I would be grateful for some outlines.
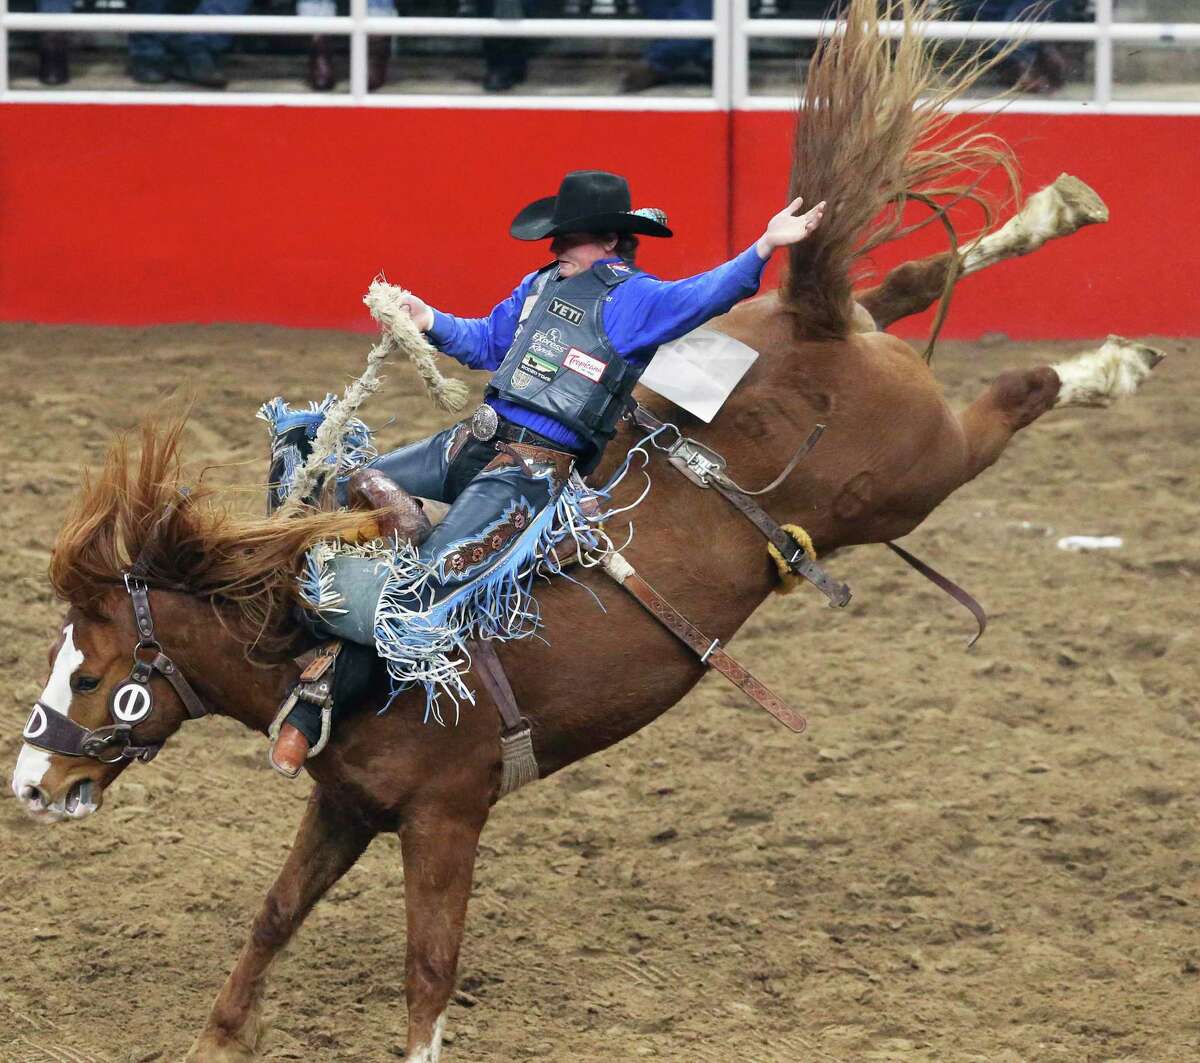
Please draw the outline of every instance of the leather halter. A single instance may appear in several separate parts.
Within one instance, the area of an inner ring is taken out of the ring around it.
[[[130,596],[139,639],[132,652],[133,663],[129,676],[114,687],[109,696],[108,707],[113,723],[93,729],[86,728],[41,701],[37,701],[23,732],[24,739],[29,745],[60,755],[87,758],[110,764],[125,760],[151,761],[164,743],[134,744],[133,727],[147,718],[154,710],[154,696],[150,681],[156,673],[167,679],[182,702],[190,718],[197,719],[210,713],[175,663],[164,653],[157,639],[148,597],[149,589],[141,579],[125,574],[125,587]]]

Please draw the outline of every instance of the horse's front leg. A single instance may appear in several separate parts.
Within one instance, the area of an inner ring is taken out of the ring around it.
[[[265,899],[237,963],[217,997],[205,1027],[187,1057],[188,1063],[238,1063],[255,1057],[262,1031],[261,1004],[268,968],[317,901],[357,861],[375,834],[355,813],[328,800],[318,785],[313,791],[288,858]]]
[[[446,1009],[453,990],[479,835],[487,816],[486,800],[479,801],[471,811],[441,803],[413,809],[400,831],[404,869],[407,925],[406,990],[408,1013],[407,1063],[437,1063],[440,1056]]]
[[[1056,180],[1027,199],[1021,210],[998,229],[982,237],[958,256],[961,277],[1006,260],[1031,253],[1052,239],[1069,235],[1087,225],[1107,221],[1109,212],[1100,198],[1086,183],[1063,173]],[[900,318],[926,310],[943,294],[949,269],[955,260],[954,253],[942,253],[928,258],[903,264],[890,272],[879,286],[855,294],[858,305],[870,315],[875,329],[883,330]],[[872,331],[870,323],[863,319],[856,322],[857,331]]]

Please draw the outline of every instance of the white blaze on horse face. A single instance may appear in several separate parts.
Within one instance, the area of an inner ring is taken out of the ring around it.
[[[1098,195],[1081,180],[1063,173],[1051,184],[1028,198],[1020,212],[997,230],[986,235],[965,251],[961,258],[962,275],[970,274],[1004,260],[1031,253],[1051,239],[1072,234],[1085,225],[1108,221],[1108,209]]]
[[[73,639],[73,624],[64,627],[62,642],[54,662],[49,680],[40,698],[42,705],[64,716],[69,715],[72,693],[70,683],[71,677],[84,659],[84,655],[75,646]],[[21,750],[11,781],[14,794],[30,811],[39,812],[49,811],[42,806],[40,797],[33,796],[50,767],[50,754],[24,743]]]
[[[1069,406],[1107,406],[1112,400],[1133,394],[1164,356],[1161,351],[1111,334],[1100,349],[1051,366],[1061,381],[1054,408]]]
[[[411,1055],[407,1057],[406,1063],[439,1063],[446,1020],[446,1013],[444,1010],[436,1021],[431,1042],[427,1045],[418,1046]]]

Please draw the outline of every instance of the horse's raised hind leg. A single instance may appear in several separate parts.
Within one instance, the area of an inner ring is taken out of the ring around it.
[[[1027,199],[1022,209],[1000,228],[984,236],[959,256],[962,277],[1002,261],[1031,253],[1052,239],[1072,234],[1087,225],[1107,221],[1108,211],[1100,197],[1083,182],[1063,173],[1056,180]],[[875,329],[883,330],[900,318],[926,310],[942,295],[954,254],[946,252],[902,265],[891,271],[879,286],[856,294],[858,305],[870,315]],[[862,314],[856,317],[857,331],[872,331]]]
[[[1069,406],[1105,406],[1114,399],[1132,395],[1163,357],[1159,350],[1111,335],[1102,347],[1054,365],[1004,372],[959,416],[967,447],[966,479],[973,478],[995,461],[1015,433],[1051,409]]]
[[[406,994],[408,1009],[407,1063],[437,1063],[440,1056],[445,1014],[454,985],[479,835],[487,816],[486,798],[475,815],[431,806],[412,811],[400,831],[404,869],[407,925]]]
[[[252,926],[251,935],[212,1008],[207,1024],[187,1056],[187,1063],[240,1063],[254,1059],[262,1036],[261,1003],[268,968],[316,902],[357,861],[375,834],[356,814],[329,801],[318,785],[313,791],[289,855]]]

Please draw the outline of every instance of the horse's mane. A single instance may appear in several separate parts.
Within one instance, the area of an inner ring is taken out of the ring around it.
[[[214,489],[203,485],[190,489],[183,485],[179,446],[187,415],[142,424],[136,455],[127,433],[112,442],[100,471],[84,470],[81,489],[56,539],[49,567],[49,578],[59,598],[93,616],[102,616],[101,601],[135,564],[148,584],[187,593],[231,609],[240,636],[250,648],[263,655],[277,653],[296,637],[289,610],[294,600],[294,576],[303,553],[316,541],[328,539],[355,541],[373,537],[377,532],[373,513],[305,511],[289,519],[251,518],[231,510]]]
[[[946,106],[970,88],[1020,43],[1016,40],[990,54],[985,45],[963,43],[947,52],[939,42],[918,37],[915,23],[944,13],[937,0],[850,0],[841,17],[843,31],[822,39],[809,66],[794,137],[791,196],[804,196],[807,206],[827,198],[825,219],[812,236],[790,248],[789,270],[781,289],[783,304],[795,312],[796,327],[805,339],[841,339],[851,331],[853,269],[856,261],[907,230],[901,230],[904,202],[919,192],[948,206],[968,199],[983,209],[985,227],[991,225],[998,202],[977,188],[982,175],[999,168],[1014,199],[1020,194],[1012,149],[995,135],[980,132],[986,116],[951,129]],[[894,41],[882,32],[880,22],[891,19],[905,22],[904,34]]]

